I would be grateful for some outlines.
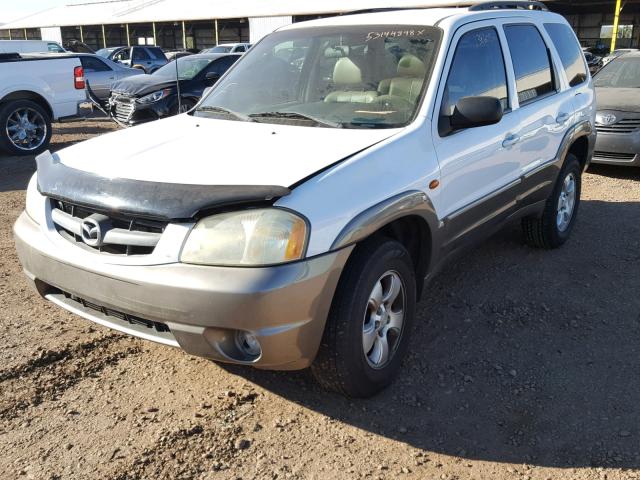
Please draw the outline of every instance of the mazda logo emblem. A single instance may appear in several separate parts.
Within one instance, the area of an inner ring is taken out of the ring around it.
[[[98,247],[102,246],[103,242],[103,233],[99,223],[94,219],[89,217],[83,220],[82,225],[81,237],[84,243],[92,247]]]

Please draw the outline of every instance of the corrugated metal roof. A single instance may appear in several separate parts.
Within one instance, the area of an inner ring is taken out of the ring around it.
[[[30,28],[89,25],[157,22],[183,20],[197,20],[314,14],[346,12],[361,9],[376,8],[451,5],[473,3],[468,0],[449,1],[437,0],[105,0],[94,2],[88,2],[57,7],[5,24],[3,28]]]

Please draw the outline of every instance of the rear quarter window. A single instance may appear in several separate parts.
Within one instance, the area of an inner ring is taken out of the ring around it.
[[[148,50],[151,55],[154,59],[162,60],[166,60],[166,57],[164,53],[161,49],[156,47],[157,48],[149,48]]]
[[[560,57],[570,85],[572,87],[579,85],[586,81],[588,77],[583,55],[571,28],[567,25],[558,23],[546,23],[544,26],[556,49]]]

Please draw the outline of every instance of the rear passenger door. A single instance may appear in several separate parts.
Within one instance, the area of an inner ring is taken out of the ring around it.
[[[520,124],[517,135],[517,140],[520,145],[518,159],[523,180],[521,191],[521,200],[523,204],[532,203],[546,199],[550,192],[555,175],[551,166],[558,153],[562,140],[574,123],[574,94],[565,84],[564,77],[555,50],[549,47],[549,40],[542,28],[535,23],[505,23],[503,27],[515,76],[518,109]]]
[[[515,140],[520,120],[512,105],[513,99],[509,92],[509,86],[512,82],[512,74],[504,54],[504,39],[499,28],[488,22],[479,22],[459,29],[454,36],[447,58],[436,101],[432,133],[436,152],[441,169],[442,205],[449,243],[454,245],[467,234],[485,225],[497,222],[509,213],[515,205],[516,190],[520,175],[519,146]],[[443,120],[450,116],[457,101],[461,98],[471,96],[491,96],[500,99],[504,112],[502,120],[497,124],[449,132],[442,130]]]

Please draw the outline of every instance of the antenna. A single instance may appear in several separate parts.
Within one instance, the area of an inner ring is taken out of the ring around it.
[[[181,93],[179,76],[178,61],[179,59],[177,55],[174,61],[175,63],[176,69],[175,67],[176,73],[176,84],[178,100],[178,109],[177,114],[181,114]]]

